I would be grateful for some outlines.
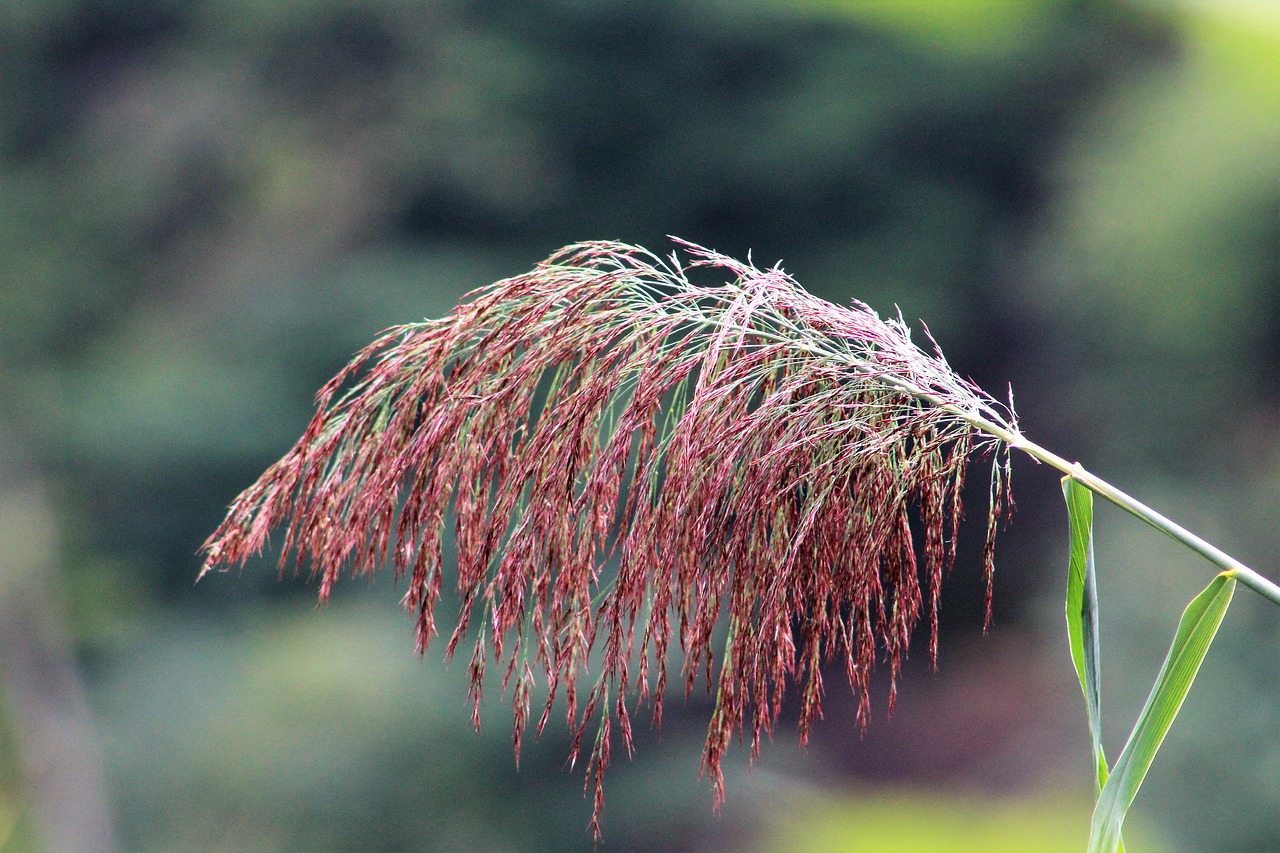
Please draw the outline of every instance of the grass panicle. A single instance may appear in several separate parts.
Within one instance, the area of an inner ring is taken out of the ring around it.
[[[883,319],[861,302],[840,308],[807,293],[778,267],[762,270],[686,242],[668,260],[617,242],[568,246],[529,272],[471,293],[449,317],[388,329],[318,393],[316,414],[298,443],[235,500],[225,520],[205,545],[205,571],[241,564],[264,549],[272,529],[284,529],[280,570],[310,568],[325,600],[343,573],[365,574],[389,563],[408,582],[403,604],[416,615],[419,652],[443,629],[449,656],[468,643],[474,719],[490,673],[513,698],[515,754],[528,724],[541,733],[560,698],[574,737],[570,762],[586,752],[595,826],[615,733],[632,750],[632,715],[644,707],[659,724],[669,679],[681,680],[686,698],[701,676],[715,697],[703,758],[718,803],[723,796],[722,759],[734,734],[748,737],[753,757],[779,718],[788,683],[800,690],[799,729],[802,742],[821,711],[824,665],[840,662],[866,725],[870,673],[880,659],[896,677],[918,619],[929,618],[935,657],[940,584],[955,556],[965,470],[975,454],[990,457],[991,484],[985,562],[989,590],[996,527],[1008,508],[1009,436],[1018,436],[1013,412],[952,371],[935,345],[921,349],[900,317]],[[455,586],[461,604],[443,619],[439,606],[445,582]],[[454,528],[457,565],[445,566],[445,525]]]

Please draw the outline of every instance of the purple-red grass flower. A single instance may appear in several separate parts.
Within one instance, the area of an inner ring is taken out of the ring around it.
[[[659,724],[669,677],[680,679],[687,697],[700,674],[716,697],[702,761],[719,802],[723,795],[721,762],[733,734],[749,734],[753,758],[780,715],[788,682],[798,686],[800,740],[821,712],[824,664],[840,661],[866,724],[869,676],[879,656],[896,676],[923,606],[928,606],[935,655],[940,580],[954,560],[966,465],[976,452],[992,460],[985,563],[989,586],[996,524],[1008,506],[1008,445],[973,425],[976,418],[1016,433],[1013,412],[955,373],[938,351],[918,348],[901,318],[883,319],[861,302],[841,309],[807,293],[779,268],[764,270],[683,242],[684,262],[611,241],[568,246],[529,272],[474,292],[448,317],[389,329],[319,391],[315,417],[298,443],[234,501],[224,522],[205,544],[206,570],[242,563],[265,548],[270,530],[283,527],[282,571],[290,557],[319,576],[324,601],[344,570],[361,575],[391,562],[397,577],[408,576],[404,605],[416,615],[419,652],[436,636],[443,585],[454,584],[461,604],[447,619],[447,655],[471,643],[471,692],[477,713],[487,671],[494,667],[513,700],[516,757],[539,695],[538,734],[561,698],[573,738],[571,763],[586,749],[596,825],[615,730],[632,750],[632,714],[645,705]],[[445,566],[445,526],[454,529],[457,565]],[[708,287],[689,281],[697,267],[721,279]]]

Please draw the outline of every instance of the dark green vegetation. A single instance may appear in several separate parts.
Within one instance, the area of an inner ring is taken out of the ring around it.
[[[233,496],[303,430],[314,390],[383,326],[447,312],[463,291],[514,273],[572,239],[617,238],[662,249],[668,233],[786,268],[822,297],[927,318],[957,370],[996,392],[1010,381],[1037,439],[1129,488],[1273,577],[1280,463],[1275,412],[1280,381],[1280,91],[1276,23],[1188,12],[1159,16],[1134,3],[1042,2],[996,27],[859,12],[858,4],[562,3],[406,3],[76,2],[9,2],[0,13],[0,350],[4,579],[47,557],[41,588],[75,647],[104,755],[108,791],[123,849],[564,849],[590,845],[579,775],[558,772],[565,743],[528,744],[516,776],[502,706],[478,741],[465,724],[465,667],[420,666],[402,652],[412,624],[396,613],[390,586],[345,585],[323,613],[311,613],[313,589],[277,580],[265,562],[235,583],[193,582],[198,546]],[[1064,536],[1054,476],[1020,477],[1019,510],[997,567],[995,631],[981,641],[982,571],[962,562],[947,585],[939,676],[913,660],[899,714],[886,724],[881,692],[864,742],[835,690],[806,757],[796,756],[786,724],[752,777],[732,767],[724,821],[710,818],[710,797],[692,779],[707,701],[696,692],[688,721],[673,701],[661,741],[649,734],[636,764],[614,766],[604,828],[611,849],[739,849],[802,789],[794,780],[809,772],[835,791],[853,783],[973,785],[991,795],[1051,786],[1080,793],[1079,824],[1089,813],[1084,721],[1060,634]],[[1154,823],[1185,849],[1274,850],[1280,835],[1277,627],[1269,608],[1240,595],[1130,821]],[[1109,744],[1123,742],[1184,603],[1205,584],[1203,566],[1121,515],[1098,527]],[[21,698],[5,658],[0,827],[21,850],[37,824],[31,792],[10,771]],[[6,614],[29,601],[4,586]]]

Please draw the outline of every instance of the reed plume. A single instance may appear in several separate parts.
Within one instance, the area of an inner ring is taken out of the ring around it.
[[[1009,441],[1019,436],[1012,411],[951,370],[936,345],[917,347],[901,317],[883,319],[862,302],[843,309],[808,294],[777,266],[766,271],[685,242],[668,260],[617,242],[568,246],[529,272],[471,293],[449,317],[388,329],[319,391],[316,414],[298,443],[235,500],[224,522],[205,544],[205,571],[242,563],[265,548],[270,530],[284,528],[280,569],[310,567],[324,601],[343,572],[370,573],[389,562],[407,581],[404,606],[416,615],[419,652],[437,635],[443,584],[455,582],[460,605],[447,619],[447,656],[472,643],[470,674],[475,722],[488,669],[494,668],[513,699],[515,757],[539,697],[538,734],[561,698],[574,737],[570,763],[586,752],[595,826],[615,730],[632,750],[632,715],[645,705],[659,724],[669,677],[682,679],[686,698],[701,675],[715,698],[702,761],[719,802],[723,796],[722,759],[733,735],[749,736],[753,758],[778,719],[789,682],[798,686],[800,741],[821,712],[824,665],[840,661],[865,726],[870,675],[878,660],[887,661],[892,686],[924,608],[932,626],[930,654],[935,656],[940,585],[955,556],[966,467],[975,454],[991,461],[984,555],[989,613],[994,537],[1008,503]],[[446,524],[455,529],[456,566],[444,566]]]

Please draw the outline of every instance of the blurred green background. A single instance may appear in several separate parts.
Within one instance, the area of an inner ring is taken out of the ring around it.
[[[615,238],[665,251],[668,233],[786,268],[814,293],[925,319],[954,366],[998,396],[1012,383],[1027,432],[1122,485],[1276,579],[1280,475],[1280,9],[1272,2],[624,0],[364,0],[4,0],[0,23],[0,851],[591,851],[581,773],[563,767],[568,737],[553,726],[513,767],[507,705],[491,703],[480,736],[469,728],[465,664],[417,659],[391,577],[347,585],[320,611],[305,580],[279,579],[269,561],[195,584],[198,548],[231,499],[302,432],[316,388],[384,326],[445,313],[466,290],[524,270],[566,242]],[[1019,459],[1014,482],[1019,506],[999,553],[995,628],[984,638],[976,536],[944,593],[944,636],[937,673],[918,646],[891,719],[881,684],[870,731],[860,738],[841,679],[830,678],[825,720],[804,752],[786,720],[754,769],[737,754],[721,816],[697,770],[708,699],[672,700],[662,733],[639,731],[638,755],[610,768],[602,851],[1065,851],[1082,849],[1090,808],[1088,737],[1061,622],[1067,532],[1055,475]],[[1280,850],[1280,615],[1242,592],[1131,817],[1130,851]],[[1106,736],[1116,755],[1163,656],[1181,608],[1210,578],[1209,568],[1117,511],[1099,516]]]

